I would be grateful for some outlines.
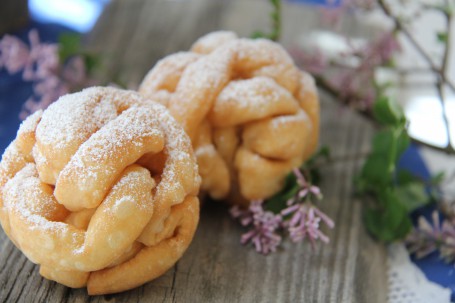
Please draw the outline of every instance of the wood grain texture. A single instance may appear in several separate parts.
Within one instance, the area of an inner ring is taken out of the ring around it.
[[[227,207],[220,202],[205,203],[201,213],[201,220],[194,240],[184,257],[163,276],[139,288],[116,295],[88,297],[85,290],[73,290],[39,277],[38,268],[25,258],[0,231],[0,302],[324,302],[385,302],[387,293],[386,276],[386,254],[384,248],[371,240],[361,224],[361,203],[353,197],[352,179],[364,159],[356,156],[368,149],[373,130],[368,123],[350,111],[340,108],[323,94],[321,123],[322,133],[322,144],[330,145],[334,158],[352,156],[350,160],[336,161],[323,167],[324,182],[322,186],[324,197],[320,207],[337,222],[335,230],[326,230],[332,241],[327,245],[321,245],[313,252],[309,244],[295,245],[287,241],[281,251],[269,256],[261,256],[249,247],[241,246],[238,241],[244,229],[229,218]],[[242,20],[235,21],[238,16],[244,16],[246,8],[238,2],[226,1],[192,1],[190,5],[177,1],[158,1],[132,0],[128,1],[115,1],[108,7],[88,40],[90,47],[106,54],[107,73],[121,75],[122,79],[138,83],[143,76],[158,58],[175,51],[187,49],[196,38],[207,32],[218,29],[234,29],[244,35],[262,25],[268,6],[251,6],[249,23]]]

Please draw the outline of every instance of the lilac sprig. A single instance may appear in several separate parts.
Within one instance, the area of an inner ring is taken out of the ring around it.
[[[287,219],[283,220],[283,226],[287,231],[291,239],[294,243],[300,242],[307,238],[309,239],[314,249],[316,240],[320,240],[325,243],[329,243],[329,238],[320,231],[320,222],[324,222],[329,228],[334,228],[334,222],[325,214],[316,207],[312,202],[312,196],[319,200],[323,199],[320,188],[306,181],[306,180],[300,169],[297,168],[292,171],[297,179],[297,183],[300,187],[300,189],[296,195],[287,201],[288,207],[281,211],[281,215]]]
[[[82,55],[76,55],[72,56],[66,60],[61,60],[59,53],[60,45],[56,43],[45,43],[40,41],[39,35],[36,30],[31,30],[28,34],[29,46],[17,37],[6,35],[0,40],[0,69],[5,68],[9,74],[14,74],[22,71],[22,77],[24,81],[29,81],[33,83],[33,95],[27,99],[20,114],[20,118],[24,119],[30,114],[39,109],[44,109],[61,96],[67,93],[95,84],[95,81],[89,77],[88,69]]]
[[[232,207],[230,212],[233,217],[238,219],[243,226],[252,226],[251,230],[241,236],[241,243],[244,244],[251,242],[255,247],[256,251],[265,254],[276,251],[276,249],[282,241],[282,237],[277,233],[279,228],[282,223],[282,219],[281,215],[276,215],[270,211],[265,211],[263,208],[263,200],[255,200],[251,202],[250,207],[246,210],[242,210],[237,206]]]
[[[421,216],[418,220],[418,224],[412,231],[406,239],[406,243],[411,253],[415,253],[417,258],[422,258],[437,250],[439,250],[441,256],[445,261],[450,263],[455,261],[455,219],[446,219],[441,222],[438,211],[434,211],[432,214],[432,222],[428,221],[425,217]]]
[[[293,243],[297,243],[308,239],[314,249],[318,240],[324,243],[329,243],[329,237],[324,234],[320,229],[322,221],[329,228],[334,228],[334,222],[325,214],[314,205],[314,200],[321,200],[322,196],[320,188],[306,181],[304,175],[300,169],[296,168],[292,173],[295,178],[295,182],[298,190],[292,189],[296,193],[283,204],[284,206],[275,213],[268,209],[268,205],[271,200],[256,200],[252,201],[248,209],[243,210],[236,206],[232,207],[230,212],[233,218],[238,219],[242,226],[249,227],[251,229],[241,236],[241,244],[252,243],[256,251],[265,255],[276,251],[281,243],[284,236],[288,235]]]
[[[314,249],[316,240],[320,240],[325,243],[329,243],[329,239],[320,229],[320,221],[324,222],[329,228],[334,228],[334,222],[325,214],[309,202],[304,203],[297,203],[285,209],[280,213],[284,216],[291,215],[291,218],[283,221],[283,226],[288,230],[291,240],[295,243],[303,241],[303,240],[308,237]]]
[[[289,50],[298,63],[315,76],[319,85],[338,95],[347,104],[364,111],[371,110],[372,105],[379,95],[383,93],[384,87],[378,84],[376,77],[378,68],[387,67],[391,64],[394,55],[401,51],[401,47],[393,31],[387,31],[363,45],[355,45],[346,37],[346,42],[349,49],[343,53],[340,53],[337,59],[329,58],[321,51],[306,52],[297,46]],[[357,63],[347,64],[343,62],[356,62]]]

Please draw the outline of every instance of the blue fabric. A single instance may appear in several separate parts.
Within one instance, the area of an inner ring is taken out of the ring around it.
[[[452,289],[452,295],[451,300],[455,302],[455,264],[447,264],[441,259],[438,252],[434,252],[429,255],[421,259],[417,259],[412,254],[411,258],[414,263],[421,269],[429,280],[448,288]],[[425,180],[430,180],[431,175],[419,152],[419,148],[415,145],[411,145],[409,149],[404,153],[398,164],[399,168],[405,169]],[[415,225],[418,217],[423,216],[427,218],[431,223],[431,214],[435,209],[435,205],[429,205],[414,211],[411,216]]]
[[[287,0],[287,2],[305,4],[316,5],[320,6],[331,7],[336,7],[340,5],[342,0]]]

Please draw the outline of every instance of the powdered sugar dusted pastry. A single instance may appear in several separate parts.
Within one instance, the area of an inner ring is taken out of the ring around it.
[[[87,287],[89,294],[102,294],[123,291],[143,284],[163,274],[180,258],[192,240],[199,217],[199,202],[197,197],[200,181],[196,162],[188,136],[162,105],[145,100],[135,92],[96,87],[62,97],[43,112],[39,111],[23,122],[16,138],[5,151],[0,164],[0,218],[4,231],[16,245],[31,261],[40,265],[40,275],[71,287]]]
[[[193,46],[190,52],[177,53],[163,59],[147,74],[138,91],[143,95],[158,100],[166,106],[191,137],[197,158],[202,179],[202,189],[217,199],[227,198],[232,202],[245,205],[250,200],[267,198],[281,189],[285,177],[294,167],[298,166],[315,151],[319,134],[319,103],[313,78],[296,67],[287,53],[279,44],[263,39],[239,39],[233,32],[215,32],[200,38]]]

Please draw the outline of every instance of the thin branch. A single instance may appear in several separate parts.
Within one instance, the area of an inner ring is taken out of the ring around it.
[[[435,72],[431,69],[425,68],[420,68],[416,67],[414,68],[388,68],[391,70],[401,75],[409,75],[420,74],[433,73]]]
[[[413,142],[418,144],[429,148],[436,151],[443,152],[447,154],[454,154],[455,152],[455,151],[452,146],[449,145],[445,147],[439,147],[428,143],[420,140],[413,137],[411,137],[411,139]]]
[[[353,102],[350,101],[356,100],[360,100],[363,98],[360,96],[351,94],[348,96],[344,95],[325,78],[317,75],[313,75],[316,81],[317,87],[321,88],[332,96],[338,100],[340,100],[342,104],[351,108],[352,108],[368,119],[374,122],[375,121],[371,113],[368,109],[364,109],[352,106]]]
[[[439,97],[442,109],[442,114],[445,127],[448,141],[447,145],[445,149],[447,153],[455,153],[455,150],[453,146],[451,135],[449,120],[447,110],[445,104],[445,94],[442,79],[439,78],[437,84],[437,90]]]
[[[455,92],[455,84],[450,81],[443,72],[442,68],[438,67],[433,61],[430,56],[416,40],[414,37],[401,22],[398,17],[393,14],[390,8],[386,3],[385,0],[378,0],[378,3],[382,10],[395,24],[395,28],[401,31],[425,60],[426,60],[432,70],[440,75],[441,75],[443,81]]]
[[[427,62],[438,77],[436,86],[442,108],[444,124],[445,126],[448,139],[448,145],[444,148],[436,148],[447,153],[454,154],[455,150],[452,141],[449,120],[445,104],[445,98],[444,83],[455,92],[455,86],[446,75],[451,47],[452,13],[445,11],[443,11],[446,21],[446,33],[447,37],[445,44],[441,65],[440,68],[436,65],[428,54],[423,48],[415,39],[414,37],[401,22],[398,17],[393,14],[390,8],[386,3],[385,0],[378,0],[378,4],[386,15],[393,20],[396,29],[402,32],[420,54]]]
[[[419,74],[434,73],[434,72],[431,68],[421,67],[404,67],[402,68],[393,66],[389,66],[381,65],[380,67],[387,70],[403,75],[410,74],[414,74],[418,73]],[[335,68],[339,68],[353,70],[358,70],[359,66],[353,66],[345,63],[345,62],[338,60],[332,60],[328,63]]]
[[[443,117],[447,135],[448,139],[448,148],[453,152],[455,152],[451,136],[449,120],[447,110],[445,105],[446,101],[444,87],[444,80],[448,66],[449,62],[448,61],[451,48],[451,42],[452,20],[452,14],[444,11],[444,15],[446,20],[446,27],[447,29],[446,33],[447,37],[444,46],[444,50],[441,65],[441,73],[439,79],[438,77],[437,89],[442,109]]]
[[[321,76],[314,75],[317,86],[329,94],[337,100],[341,101],[340,103],[344,105],[348,106],[352,108],[373,123],[376,128],[378,125],[371,112],[367,110],[358,108],[353,108],[349,100],[359,99],[359,96],[352,96],[348,97],[340,93],[328,80]],[[411,137],[411,140],[415,143],[422,145],[437,151],[443,152],[447,154],[455,154],[455,151],[452,145],[449,144],[445,147],[439,147],[420,140],[415,138]]]
[[[444,78],[446,78],[446,74],[448,65],[448,61],[450,53],[451,47],[451,40],[453,13],[444,12],[445,17],[446,21],[446,26],[447,30],[446,33],[447,37],[444,46],[445,44],[444,51],[441,66],[441,73]],[[441,79],[444,80],[446,79]]]

